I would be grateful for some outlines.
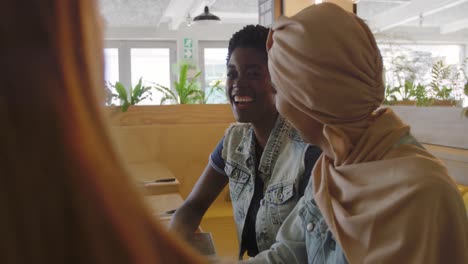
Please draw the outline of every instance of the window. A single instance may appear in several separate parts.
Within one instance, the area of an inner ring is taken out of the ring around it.
[[[199,46],[199,55],[202,74],[202,86],[205,90],[205,94],[209,95],[206,103],[227,103],[227,99],[224,93],[226,77],[226,61],[228,50],[228,42],[200,41]],[[219,83],[218,88],[212,87],[217,83]]]
[[[433,79],[432,70],[438,62],[445,67],[450,69],[447,76],[442,80],[442,84],[453,88],[451,93],[453,97],[458,100],[465,100],[465,105],[467,100],[464,96],[463,89],[466,79],[462,71],[464,67],[463,52],[464,45],[423,45],[387,43],[381,43],[379,47],[383,58],[385,70],[385,83],[388,88],[397,87],[403,87],[407,81],[415,85],[419,84],[426,87],[430,86]]]
[[[144,85],[150,85],[159,84],[169,88],[171,83],[170,78],[170,50],[166,48],[158,48],[154,49],[146,48],[132,48],[130,53],[131,61],[131,82],[133,88],[137,83],[141,77]],[[142,100],[139,104],[144,105],[155,104],[159,104],[162,97],[160,93],[153,91],[153,97]]]
[[[113,83],[117,82],[119,79],[119,62],[118,49],[116,48],[105,48],[104,50],[105,64],[105,79],[106,83],[108,82]]]
[[[110,89],[106,91],[106,105],[119,105],[119,100],[111,95],[112,93],[117,94],[112,89],[110,84],[115,84],[119,79],[119,63],[118,48],[104,48],[105,73],[104,77],[106,89]]]
[[[104,50],[106,63],[105,79],[113,84],[118,80],[129,90],[130,86],[134,87],[138,82],[141,76],[143,85],[150,86],[154,86],[155,83],[171,88],[174,78],[171,72],[171,68],[176,62],[176,41],[106,41],[106,47]],[[159,105],[161,100],[162,94],[153,89],[151,98],[145,99],[138,103],[140,105]],[[113,101],[114,105],[119,103]]]

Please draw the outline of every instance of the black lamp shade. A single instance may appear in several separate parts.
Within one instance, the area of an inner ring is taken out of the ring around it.
[[[201,14],[195,17],[194,17],[193,21],[220,21],[220,18],[217,16],[210,13],[209,10],[208,6],[205,6],[204,8],[204,12]]]

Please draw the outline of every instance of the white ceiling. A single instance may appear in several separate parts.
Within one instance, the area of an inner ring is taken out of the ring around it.
[[[258,12],[258,1],[254,0],[218,0],[212,5],[211,9],[216,13],[217,12],[229,12],[246,13],[250,13],[257,14]]]
[[[105,18],[108,27],[138,27],[157,26],[161,17],[171,1],[172,0],[99,0],[100,8],[101,12]]]
[[[202,13],[205,5],[210,7],[210,12],[220,17],[223,23],[234,24],[241,24],[258,23],[258,4],[256,0],[99,0],[101,12],[110,28],[121,27],[154,27],[167,25],[170,29],[174,30],[178,29],[181,23],[185,23],[189,13],[192,18]]]
[[[437,41],[468,42],[468,0],[360,0],[357,5],[358,15],[365,19],[377,37],[389,37],[404,39],[412,41],[424,40]]]
[[[403,36],[408,39],[413,40],[423,39],[455,41],[468,43],[468,0],[360,0],[357,5],[358,15],[366,21],[377,36]],[[176,30],[186,23],[187,15],[193,17],[201,13],[205,5],[210,6],[210,12],[220,17],[223,24],[253,24],[258,23],[258,0],[99,0],[101,11],[105,18],[109,28],[138,28],[142,27],[163,28],[170,30]]]

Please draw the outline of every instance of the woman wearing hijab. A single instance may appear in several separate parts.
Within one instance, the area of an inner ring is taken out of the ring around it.
[[[403,123],[391,109],[380,107],[384,97],[384,86],[382,78],[382,60],[374,38],[368,27],[361,19],[332,4],[319,4],[305,9],[291,18],[282,18],[273,26],[267,45],[269,52],[269,69],[277,90],[276,102],[278,111],[296,127],[305,141],[319,146],[323,152],[312,172],[311,179],[303,197],[279,231],[276,244],[249,261],[256,263],[468,263],[468,225],[463,203],[454,183],[443,164],[423,148],[410,133],[410,127]]]

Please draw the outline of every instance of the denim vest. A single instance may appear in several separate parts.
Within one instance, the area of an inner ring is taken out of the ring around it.
[[[305,192],[302,205],[298,211],[299,216],[302,221],[302,225],[305,235],[305,242],[307,253],[307,263],[315,264],[316,263],[330,263],[343,264],[348,263],[342,249],[335,239],[332,233],[314,200],[313,195],[312,184],[313,180],[311,179]]]
[[[244,225],[249,208],[254,192],[255,177],[261,177],[264,183],[264,197],[260,202],[260,206],[256,218],[256,241],[259,252],[268,249],[274,243],[278,229],[294,207],[299,199],[298,194],[299,183],[304,173],[304,156],[307,146],[293,128],[282,117],[278,117],[259,162],[258,170],[256,169],[255,138],[252,126],[248,124],[234,124],[227,130],[224,141],[222,156],[225,162],[225,171],[229,178],[229,186],[240,249]]]
[[[272,245],[271,249],[261,252],[254,258],[253,257],[242,263],[257,264],[266,264],[273,263],[290,264],[294,263],[299,264],[305,263],[314,264],[348,264],[344,253],[340,246],[336,241],[333,235],[314,200],[313,193],[313,181],[312,177],[309,181],[303,197],[299,201],[286,220],[279,231],[276,240],[279,241]]]
[[[300,264],[304,263],[315,264],[348,264],[346,258],[339,244],[335,240],[317,205],[314,200],[313,193],[313,181],[312,177],[309,181],[303,197],[299,201],[278,232],[276,240],[279,241],[272,245],[271,249],[259,253],[255,258],[251,258],[241,263],[258,264],[268,264],[272,263],[291,264]]]

